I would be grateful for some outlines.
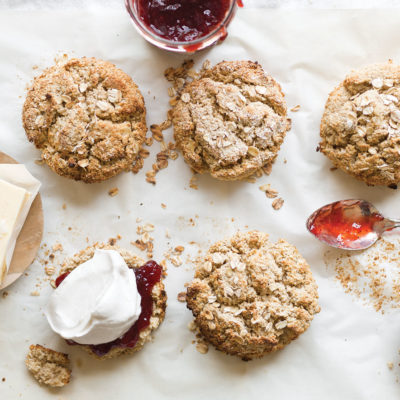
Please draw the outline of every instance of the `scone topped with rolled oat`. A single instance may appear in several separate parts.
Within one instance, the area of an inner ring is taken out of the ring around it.
[[[322,140],[320,144],[320,149],[333,163],[337,167],[369,185],[386,185],[394,188],[400,181],[400,67],[389,62],[384,64],[374,64],[352,72],[345,79],[329,96],[322,119],[320,132]]]
[[[142,163],[139,153],[146,136],[146,112],[143,97],[137,86],[128,75],[111,63],[93,58],[84,57],[79,59],[61,60],[56,65],[45,70],[39,77],[35,78],[27,96],[23,109],[23,123],[28,138],[41,152],[42,159],[59,175],[89,183],[102,181],[134,167],[136,163]]]
[[[167,299],[163,281],[163,268],[154,261],[146,262],[134,254],[117,246],[97,244],[85,249],[74,256],[66,259],[61,269],[61,274],[55,281],[56,289],[51,296],[45,310],[45,314],[52,329],[72,345],[79,345],[97,358],[104,359],[139,351],[152,337],[153,332],[157,329],[164,319]]]
[[[188,308],[192,310],[195,324],[202,336],[219,350],[228,354],[239,356],[244,360],[259,358],[268,353],[281,349],[295,339],[308,328],[315,313],[319,313],[317,286],[307,263],[295,247],[282,240],[275,243],[270,242],[267,234],[256,231],[238,233],[231,238],[214,244],[203,258],[198,260],[194,280],[188,285],[186,297]]]
[[[224,61],[209,69],[203,69],[198,79],[186,85],[173,111],[174,136],[177,144],[189,166],[198,173],[210,173],[213,177],[223,180],[237,180],[246,178],[264,168],[272,166],[286,133],[290,128],[290,121],[287,117],[287,109],[284,97],[280,86],[272,77],[265,73],[259,64],[251,61]]]

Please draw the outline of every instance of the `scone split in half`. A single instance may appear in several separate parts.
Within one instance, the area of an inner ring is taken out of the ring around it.
[[[268,353],[281,349],[295,339],[308,328],[313,317],[319,311],[317,287],[308,264],[295,247],[282,240],[275,243],[270,242],[267,234],[256,231],[238,233],[231,238],[214,244],[203,258],[198,260],[194,279],[187,288],[187,307],[192,310],[195,324],[204,339],[226,354],[236,355],[244,360],[259,358]]]
[[[98,244],[87,248],[74,256],[65,260],[61,270],[61,274],[56,281],[57,288],[50,298],[45,311],[47,319],[52,329],[66,340],[68,344],[81,346],[97,358],[104,359],[137,352],[152,338],[152,334],[164,320],[167,298],[163,282],[163,268],[154,261],[146,262],[129,251],[110,245]]]

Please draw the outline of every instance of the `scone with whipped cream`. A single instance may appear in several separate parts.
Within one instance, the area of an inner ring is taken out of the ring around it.
[[[27,96],[23,109],[23,123],[28,138],[41,152],[42,159],[59,175],[89,183],[102,181],[114,176],[122,171],[140,167],[143,161],[139,153],[147,131],[144,99],[137,86],[129,76],[113,64],[99,59],[83,57],[79,59],[61,60],[54,66],[45,70],[39,77],[35,78]]]
[[[395,188],[400,181],[400,66],[390,62],[386,63],[370,65],[350,73],[340,85],[332,91],[327,101],[321,123],[320,133],[322,140],[320,144],[320,149],[333,163],[338,168],[369,185],[385,185]]]
[[[116,246],[106,245],[98,245],[87,248],[64,262],[60,275],[56,281],[57,288],[51,296],[45,311],[47,319],[52,329],[71,344],[80,345],[98,358],[104,359],[135,352],[141,349],[164,319],[167,299],[162,280],[163,268],[153,261],[146,262],[132,253]]]
[[[211,247],[205,256],[198,260],[194,279],[187,287],[187,305],[195,317],[195,324],[203,338],[221,351],[248,360],[261,357],[268,353],[281,349],[307,330],[315,314],[319,312],[317,287],[308,264],[295,247],[283,240],[273,243],[265,232],[252,231],[238,233],[231,238],[218,242]]]
[[[173,111],[174,136],[178,147],[182,152],[185,160],[197,173],[210,173],[213,177],[223,180],[237,180],[246,178],[264,168],[270,167],[276,158],[287,131],[290,129],[291,123],[287,116],[287,108],[284,96],[280,86],[258,63],[249,61],[224,61],[209,69],[202,70],[199,78],[186,85]]]

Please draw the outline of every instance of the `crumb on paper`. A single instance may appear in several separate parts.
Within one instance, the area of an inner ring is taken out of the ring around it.
[[[301,106],[299,104],[295,106],[290,109],[291,112],[296,112],[300,110]]]
[[[116,241],[121,240],[122,236],[118,234],[116,237],[112,237],[108,239],[108,244],[112,246],[113,246],[118,242]]]
[[[62,209],[65,210],[67,209],[67,207],[66,203],[63,203],[62,205]]]
[[[9,293],[6,291],[5,290],[2,294],[2,298],[6,298],[7,297]]]
[[[162,203],[161,204],[161,208],[166,209],[167,208],[166,204]]]
[[[113,197],[117,195],[118,195],[119,191],[120,190],[116,187],[113,188],[108,191],[109,196]]]
[[[387,365],[388,369],[391,370],[392,370],[394,366],[393,362],[388,362]]]
[[[326,266],[333,269],[335,273],[335,278],[341,285],[346,293],[350,294],[363,301],[364,305],[371,306],[378,312],[384,313],[386,309],[390,308],[395,309],[400,308],[400,271],[398,267],[400,263],[400,239],[388,238],[380,238],[374,245],[360,253],[354,253],[350,251],[338,250],[329,250],[324,253],[324,261]]]
[[[42,159],[36,159],[34,162],[35,164],[40,166],[44,164],[46,162]]]
[[[47,266],[46,265],[45,270],[46,275],[50,276],[54,275],[55,271],[55,267],[53,266]]]
[[[189,182],[189,183],[190,188],[197,190],[198,190],[197,180],[197,176],[195,173],[191,178]]]
[[[339,168],[335,167],[331,167],[330,170],[331,172],[332,170],[332,172],[337,170]]]
[[[279,198],[275,199],[272,203],[272,207],[276,210],[280,210],[282,207],[284,203],[284,200],[282,198]]]
[[[177,299],[180,302],[184,302],[182,303],[186,302],[186,292],[180,292],[179,294],[178,292]]]
[[[61,243],[56,243],[56,244],[52,246],[52,249],[54,252],[61,251],[59,252],[63,251],[63,247]]]
[[[29,294],[32,296],[40,296],[40,293],[37,291],[33,291]]]

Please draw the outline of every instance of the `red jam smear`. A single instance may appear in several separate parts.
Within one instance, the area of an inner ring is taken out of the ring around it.
[[[162,272],[162,267],[154,261],[149,261],[141,267],[134,270],[135,271],[137,287],[138,291],[141,296],[141,313],[138,320],[135,323],[123,336],[111,342],[97,345],[90,345],[92,351],[99,356],[105,356],[112,348],[131,348],[135,346],[139,338],[140,332],[149,326],[153,309],[152,288],[161,280]],[[56,287],[68,276],[69,272],[61,275],[56,279]],[[67,339],[67,343],[72,345],[77,344],[73,341]]]
[[[130,0],[134,5],[136,4],[139,17],[144,24],[146,26],[157,35],[167,40],[185,42],[196,40],[209,34],[218,27],[225,18],[230,8],[231,0]]]
[[[335,202],[316,211],[308,226],[309,230],[316,236],[329,244],[338,245],[345,247],[351,247],[352,242],[361,240],[373,232],[373,228],[376,223],[385,220],[383,216],[377,213],[369,213],[367,206],[362,216],[358,215],[356,218],[341,205],[340,202]],[[363,211],[362,200],[349,201],[349,208],[357,202]]]

